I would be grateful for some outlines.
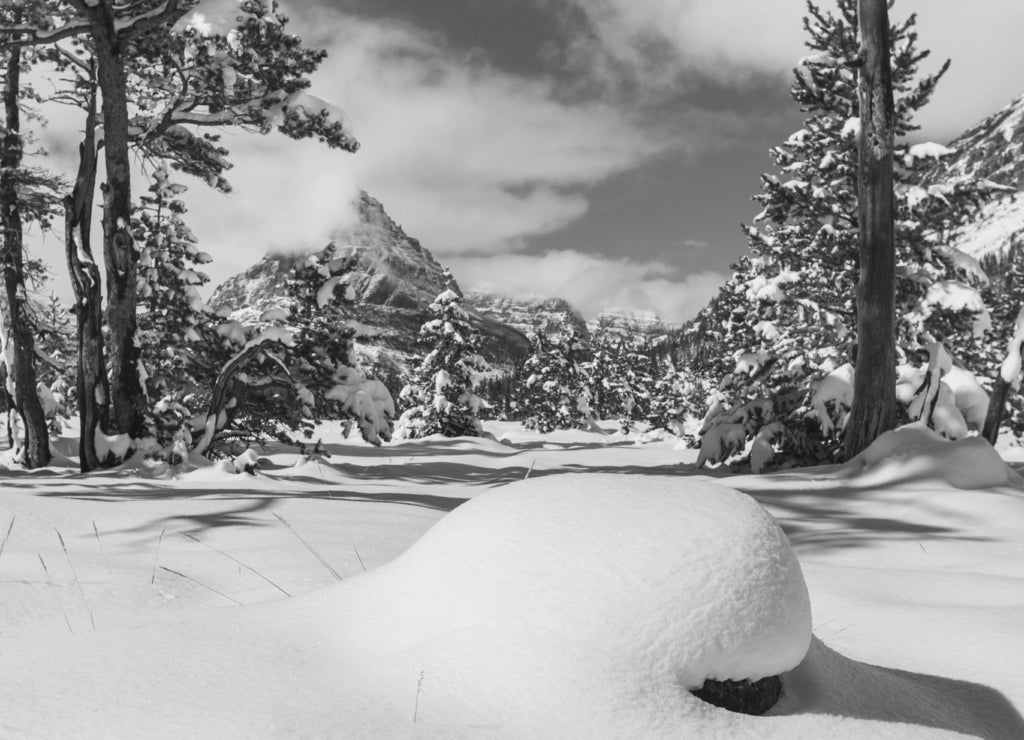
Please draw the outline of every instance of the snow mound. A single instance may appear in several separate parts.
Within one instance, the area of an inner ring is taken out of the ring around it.
[[[359,590],[375,594],[360,620],[370,625],[363,636],[354,624],[349,639],[367,646],[386,644],[391,654],[401,644],[397,665],[417,668],[430,680],[430,716],[459,724],[485,718],[492,722],[526,716],[553,718],[569,710],[570,695],[584,706],[657,706],[671,715],[696,701],[683,690],[700,687],[706,679],[757,679],[791,670],[804,658],[811,639],[810,603],[800,566],[779,526],[751,497],[720,485],[676,477],[609,474],[572,474],[530,479],[482,495],[457,508],[392,564],[359,578]]]
[[[1009,485],[1024,485],[1024,480],[1005,463],[996,451],[985,439],[976,436],[955,440],[946,439],[920,422],[915,422],[884,434],[844,466],[847,472],[860,478],[862,482],[873,484],[903,482],[912,479],[944,481],[957,488],[970,490]]]

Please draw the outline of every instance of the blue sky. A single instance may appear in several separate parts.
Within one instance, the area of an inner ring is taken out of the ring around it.
[[[739,225],[755,216],[759,174],[771,168],[766,151],[800,126],[801,115],[787,94],[792,67],[804,53],[799,0],[285,0],[294,31],[331,54],[314,80],[314,92],[346,109],[364,148],[353,156],[274,136],[227,135],[224,143],[233,151],[235,193],[225,198],[189,182],[190,225],[215,261],[209,271],[216,281],[245,268],[268,249],[319,247],[352,216],[344,204],[362,187],[380,199],[393,217],[454,271],[463,287],[520,296],[561,296],[590,316],[605,308],[657,311],[665,320],[683,321],[708,301],[746,247]],[[894,18],[918,11],[921,44],[935,53],[926,70],[951,56],[954,65],[923,118],[922,138],[945,142],[1023,91],[1024,47],[1016,37],[1024,24],[1024,5],[1017,0],[896,0]],[[205,0],[197,11],[217,27],[231,24],[231,0]],[[76,126],[56,120],[55,131]]]

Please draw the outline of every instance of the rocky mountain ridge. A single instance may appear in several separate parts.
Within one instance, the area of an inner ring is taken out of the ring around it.
[[[929,172],[926,180],[953,179],[967,176],[985,178],[999,184],[1017,189],[984,205],[972,222],[958,229],[952,234],[951,245],[979,260],[987,256],[1001,256],[1024,243],[1024,196],[1019,192],[1024,185],[1024,95],[1021,95],[959,136],[947,146],[955,153],[945,158]]]

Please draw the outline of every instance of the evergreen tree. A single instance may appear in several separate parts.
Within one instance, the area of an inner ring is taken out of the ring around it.
[[[230,164],[216,133],[196,133],[231,126],[262,132],[277,130],[293,138],[315,138],[337,148],[354,152],[358,147],[340,110],[308,93],[309,78],[326,55],[322,50],[308,49],[286,29],[288,20],[279,10],[276,0],[242,0],[236,26],[227,32],[206,34],[193,26],[175,25],[197,5],[197,0],[142,0],[125,4],[112,0],[26,0],[18,5],[35,13],[31,22],[13,24],[0,17],[0,47],[46,47],[62,70],[75,73],[74,90],[64,91],[87,111],[86,134],[67,230],[69,243],[75,234],[78,248],[68,251],[80,305],[95,305],[98,276],[86,240],[99,154],[105,159],[103,239],[107,284],[105,321],[109,339],[105,346],[98,338],[101,323],[93,315],[84,316],[84,383],[102,391],[103,403],[89,409],[85,435],[89,440],[102,420],[114,431],[141,436],[146,407],[136,342],[139,256],[131,230],[132,192],[129,153],[133,148],[147,158],[166,161],[224,191],[230,187],[223,175]],[[98,464],[89,448],[82,457],[84,470]],[[71,39],[58,50],[56,43]]]
[[[825,12],[809,1],[805,24],[810,52],[797,66],[791,96],[808,115],[803,127],[770,152],[778,173],[762,176],[762,192],[754,198],[763,206],[752,227],[745,227],[752,253],[740,261],[718,297],[693,325],[720,335],[716,358],[704,368],[704,377],[719,384],[720,393],[706,430],[711,444],[723,435],[714,425],[729,425],[731,438],[738,438],[737,424],[748,442],[760,436],[787,460],[811,463],[835,459],[840,447],[837,425],[845,420],[843,409],[831,409],[831,419],[821,419],[811,403],[814,387],[828,374],[853,360],[856,321],[854,299],[857,276],[857,134],[859,129],[856,63],[859,47],[855,0],[837,0],[838,13]],[[933,74],[919,76],[918,67],[929,53],[918,49],[914,15],[891,28],[893,86],[897,93],[895,109],[896,161],[897,338],[903,354],[939,340],[960,348],[977,342],[977,304],[946,300],[951,295],[978,295],[959,253],[943,245],[951,230],[971,217],[976,207],[998,187],[977,179],[919,185],[929,159],[949,152],[936,144],[910,144],[905,138],[916,129],[912,116],[927,103],[949,62]]]
[[[1010,392],[1009,384],[999,381],[1001,364],[1011,338],[1014,334],[1016,317],[1024,305],[1024,244],[1014,243],[1005,255],[989,256],[982,261],[982,266],[990,281],[981,289],[984,300],[991,313],[992,324],[986,335],[987,342],[981,355],[973,359],[972,366],[984,367],[985,371],[978,374],[979,380],[986,390],[992,393],[992,404],[999,404],[1002,396],[1004,409],[1000,415],[1001,425],[1006,427],[1018,438],[1024,437],[1024,396],[1018,392]],[[993,443],[1000,429],[994,428],[989,430]]]
[[[485,403],[475,392],[478,375],[488,370],[488,365],[479,353],[480,337],[476,329],[470,324],[468,315],[461,306],[462,297],[448,268],[444,272],[447,287],[428,308],[434,317],[423,324],[420,330],[421,340],[432,343],[432,348],[419,363],[412,380],[402,391],[400,397],[406,408],[400,419],[401,435],[407,438],[417,438],[434,434],[449,436],[479,436],[482,431],[478,417]]]
[[[591,338],[591,358],[582,364],[586,386],[589,392],[591,414],[597,419],[619,419],[624,429],[628,427],[631,421],[645,420],[650,412],[656,364],[653,358],[656,350],[646,336],[630,337],[603,324],[598,326]]]
[[[33,220],[46,223],[57,201],[43,176],[23,163],[27,139],[22,130],[22,106],[26,93],[21,74],[39,58],[15,44],[5,49],[1,47],[3,78],[0,94],[4,113],[0,121],[0,259],[3,287],[2,303],[3,313],[0,339],[7,405],[20,419],[24,437],[20,446],[20,460],[29,468],[44,466],[51,460],[46,415],[37,392],[36,352],[29,293],[26,286],[28,274],[23,236],[25,222]],[[34,9],[16,4],[0,9],[0,25],[7,23],[17,26],[41,19]]]
[[[138,279],[139,291],[138,344],[148,402],[146,420],[148,434],[154,436],[160,446],[165,446],[196,411],[189,407],[186,397],[195,393],[204,379],[196,378],[195,357],[203,353],[204,345],[200,331],[201,325],[212,311],[201,297],[198,289],[209,282],[208,276],[196,268],[211,261],[210,256],[198,250],[196,238],[184,221],[185,205],[178,197],[185,191],[185,187],[172,182],[166,164],[161,163],[153,173],[148,195],[142,195],[133,220],[133,235],[140,250]]]
[[[301,447],[311,439],[317,422],[348,419],[356,424],[365,440],[376,446],[391,438],[395,408],[391,395],[381,380],[367,378],[356,362],[353,340],[355,333],[344,306],[355,298],[346,278],[352,262],[336,256],[333,244],[299,264],[288,278],[288,295],[285,307],[267,309],[256,324],[247,327],[228,318],[229,309],[218,309],[216,314],[203,313],[203,320],[194,327],[206,351],[192,353],[197,375],[203,374],[202,386],[190,403],[200,411],[187,431],[186,446],[203,455],[236,454],[240,448],[272,438]]]
[[[524,419],[525,427],[545,433],[558,429],[589,425],[593,418],[590,404],[592,400],[583,366],[585,348],[581,334],[574,328],[569,328],[564,334],[551,336],[542,331],[530,333],[531,353],[524,361],[519,371],[519,383],[513,405],[518,417]]]

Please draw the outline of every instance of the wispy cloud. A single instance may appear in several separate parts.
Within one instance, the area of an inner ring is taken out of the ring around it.
[[[582,39],[573,46],[581,65],[611,83],[624,82],[656,96],[684,89],[701,79],[743,90],[770,77],[787,76],[804,52],[805,36],[801,19],[806,13],[806,0],[534,0],[543,4],[573,8],[570,18],[583,21]],[[958,0],[930,0],[926,2],[897,2],[890,14],[895,21],[917,12],[921,47],[933,50],[935,61],[924,66],[932,71],[946,58],[953,58],[953,67],[920,119],[924,135],[941,139],[951,137],[1020,93],[1020,81],[1013,75],[999,75],[999,71],[1024,67],[1024,45],[1019,44],[1019,29],[1024,26],[1024,6],[1017,0],[987,0],[983,7]],[[824,11],[835,11],[833,0],[819,0],[818,4]]]
[[[643,262],[625,258],[608,258],[567,249],[538,255],[510,254],[487,257],[454,257],[449,261],[463,289],[497,293],[511,296],[544,298],[554,296],[565,298],[587,318],[593,318],[604,309],[623,309],[654,312],[665,321],[681,322],[695,315],[717,292],[726,276],[713,272],[685,275],[667,264],[657,261]]]

